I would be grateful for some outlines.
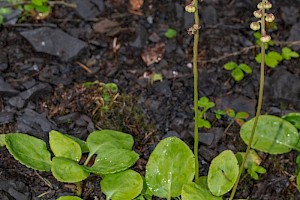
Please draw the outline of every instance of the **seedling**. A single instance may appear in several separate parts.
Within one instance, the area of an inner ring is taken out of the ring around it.
[[[230,118],[231,118],[231,122],[228,125],[225,130],[225,134],[235,121],[238,125],[243,126],[241,125],[245,122],[244,120],[248,118],[249,118],[249,114],[246,112],[238,112],[236,113],[233,109],[229,108],[227,108],[225,112],[225,110],[219,110],[215,111],[215,115],[217,119],[219,119],[223,116],[227,116],[226,115]]]
[[[206,119],[206,114],[209,109],[215,106],[215,103],[210,101],[207,97],[202,97],[198,102],[198,106],[199,110],[198,115],[198,121],[196,123],[198,127],[199,128],[203,128],[201,127],[207,128],[211,128],[211,123],[207,120]]]
[[[226,111],[224,110],[219,109],[219,110],[214,111],[215,115],[215,116],[218,120],[222,118],[222,116],[225,116],[226,115]]]
[[[169,38],[167,39],[171,39],[175,37],[176,37],[177,33],[175,29],[170,28],[169,27],[165,33],[165,37]]]
[[[236,81],[241,81],[244,77],[246,72],[246,74],[251,74],[252,72],[251,66],[250,68],[247,64],[241,63],[243,64],[238,64],[232,61],[227,63],[224,66],[225,69],[231,71],[231,75],[234,79]]]

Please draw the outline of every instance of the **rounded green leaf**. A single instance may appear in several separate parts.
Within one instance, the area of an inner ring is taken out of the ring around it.
[[[11,134],[6,134],[5,139],[5,143],[8,150],[13,156],[14,158],[27,167],[41,171],[50,171],[51,167],[51,157],[50,153],[47,149],[46,144],[44,141],[39,139],[35,137],[20,133],[9,133]]]
[[[62,196],[57,199],[55,200],[82,200],[82,199],[76,196]]]
[[[256,63],[261,63],[262,56],[260,52],[259,54],[256,55],[255,60],[258,62]]]
[[[156,196],[164,198],[178,197],[181,193],[183,185],[187,183],[192,181],[194,177],[194,173],[195,163],[194,156],[192,152],[186,144],[178,138],[174,137],[169,137],[159,142],[154,150],[150,156],[146,168],[146,174],[145,176],[147,185],[152,193]]]
[[[247,119],[249,116],[250,115],[246,112],[237,112],[236,116],[235,117],[235,118],[242,119]]]
[[[104,177],[100,184],[102,190],[105,194],[106,195],[106,199],[119,200],[131,200],[138,196],[141,192],[143,188],[143,180],[140,174],[132,170],[127,170],[125,171],[113,174],[109,174],[105,176]]]
[[[182,200],[222,200],[222,197],[217,197],[212,195],[208,189],[201,187],[195,183],[193,181],[192,183],[188,183],[183,186],[182,192],[181,194]]]
[[[282,55],[285,60],[290,60],[292,58],[298,58],[299,56],[299,54],[291,49],[287,47],[283,47],[285,48],[282,48]]]
[[[299,131],[300,129],[300,113],[290,113],[288,114],[283,116],[282,118],[287,121],[294,125]]]
[[[64,135],[70,138],[79,144],[81,149],[82,153],[86,153],[90,151],[89,150],[86,142],[78,138],[71,135],[68,135],[66,134]]]
[[[241,64],[240,63],[239,68],[245,72],[245,73],[250,74],[252,73],[252,71],[251,67],[246,64]]]
[[[115,149],[106,149],[102,151],[97,156],[95,162],[92,167],[86,167],[86,170],[93,173],[102,175],[104,174],[115,173],[127,169],[133,165],[135,164],[139,157],[139,155],[133,151],[124,149],[117,149],[113,148]]]
[[[11,14],[11,9],[10,8],[0,7],[0,15],[7,15]]]
[[[299,141],[299,134],[296,128],[290,123],[281,118],[275,116],[267,115],[261,115],[258,120],[257,126],[255,132],[252,144],[252,148],[268,153],[272,154],[276,154],[287,153],[293,149],[297,149],[297,145]],[[246,144],[248,144],[254,122],[254,118],[242,125],[240,133],[241,137]]]
[[[61,157],[54,157],[52,160],[52,165],[51,170],[53,175],[58,181],[70,183],[74,183],[79,182],[85,179],[89,176],[89,173],[85,171],[83,167],[73,160],[67,158]]]
[[[235,62],[231,61],[232,62],[229,62],[224,65],[224,69],[228,70],[232,70],[236,68],[238,66]]]
[[[167,31],[165,33],[165,37],[169,38],[170,39],[176,37],[177,33],[176,30],[175,30],[171,28],[167,29]]]
[[[49,139],[50,147],[52,151],[56,157],[63,157],[71,159],[78,162],[80,159],[82,154],[80,145],[72,139],[70,137],[66,136],[59,132],[54,130],[51,130],[49,134]]]
[[[0,134],[0,147],[2,147],[6,145],[5,140],[5,134]]]
[[[212,194],[216,196],[220,196],[230,191],[234,184],[237,178],[239,171],[239,169],[238,162],[233,152],[229,150],[225,150],[212,160],[209,170],[208,174],[207,183],[208,181],[208,186]]]
[[[239,81],[243,79],[244,77],[244,72],[239,68],[235,68],[232,72],[231,74],[235,81]]]

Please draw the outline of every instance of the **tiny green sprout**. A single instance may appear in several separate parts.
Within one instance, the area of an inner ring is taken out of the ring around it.
[[[226,115],[226,111],[224,110],[219,109],[219,110],[214,111],[215,115],[215,116],[217,119],[221,119],[221,117]]]
[[[163,77],[162,74],[158,73],[153,73],[152,75],[151,73],[150,80],[151,85],[152,84],[157,81],[163,82],[161,81],[163,81]]]
[[[164,35],[165,35],[165,37],[169,38],[167,39],[171,39],[175,37],[176,37],[177,33],[175,29],[169,28],[168,28]]]
[[[198,113],[198,121],[196,122],[198,127],[199,128],[203,128],[201,127],[207,128],[211,128],[211,123],[207,120],[205,118],[206,112],[211,108],[215,106],[215,103],[210,101],[207,97],[203,97],[198,100],[198,108],[200,108],[199,112]]]
[[[245,76],[244,73],[249,74],[253,73],[252,72],[251,66],[250,68],[247,64],[239,64],[239,65],[236,63],[232,61],[227,63],[224,66],[225,69],[228,70],[232,71],[231,74],[231,75],[234,79],[236,81],[241,81],[244,77]]]
[[[299,58],[299,53],[298,53],[287,47],[283,47],[285,48],[282,48],[282,57],[286,60],[290,60],[292,58]]]
[[[227,108],[225,112],[226,112],[226,114],[230,119],[231,117],[231,121],[226,128],[224,132],[226,133],[233,123],[235,122],[240,126],[242,126],[245,122],[244,120],[248,118],[249,118],[249,114],[246,112],[238,112],[236,113],[233,109],[229,108]]]

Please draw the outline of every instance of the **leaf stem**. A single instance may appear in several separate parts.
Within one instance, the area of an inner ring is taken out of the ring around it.
[[[198,50],[199,34],[199,30],[200,29],[196,30],[194,35],[193,54],[193,65],[194,85],[194,112],[195,116],[194,117],[195,121],[194,130],[194,146],[195,166],[195,182],[198,182],[199,176],[199,169],[198,156],[199,136],[199,132],[197,124],[198,120],[198,111],[199,113],[198,106],[198,69],[197,65],[198,57]],[[195,25],[197,27],[199,27],[199,23],[198,4],[198,0],[194,0],[194,5],[196,9],[194,13]]]
[[[233,199],[235,195],[236,191],[241,175],[242,174],[244,170],[244,166],[250,150],[254,136],[255,130],[257,125],[261,110],[263,98],[264,85],[264,81],[265,55],[265,44],[266,43],[262,42],[261,47],[261,55],[260,76],[260,83],[259,92],[258,103],[257,107],[256,114],[249,141],[245,154],[243,161],[240,167],[238,176],[234,186],[231,193],[229,200],[233,200]],[[265,29],[265,9],[264,4],[265,6],[265,0],[262,0],[263,9],[262,10],[262,16],[263,16],[261,20],[261,36],[263,36],[266,34]]]

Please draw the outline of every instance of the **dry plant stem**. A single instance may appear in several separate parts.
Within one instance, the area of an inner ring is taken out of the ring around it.
[[[194,112],[195,116],[194,117],[195,121],[194,130],[194,146],[195,166],[195,182],[198,182],[199,176],[199,169],[198,156],[199,136],[199,132],[197,124],[198,118],[199,117],[198,114],[199,110],[198,109],[198,69],[197,64],[198,58],[198,51],[199,33],[199,29],[195,32],[194,36],[193,53],[193,65],[194,85]],[[194,5],[196,9],[196,10],[194,14],[195,23],[196,27],[199,27],[199,23],[198,4],[198,0],[194,0]]]
[[[258,104],[256,112],[256,114],[249,141],[245,154],[243,161],[240,167],[238,176],[234,186],[231,193],[229,200],[233,200],[241,175],[244,170],[244,166],[250,150],[254,136],[255,130],[257,125],[258,119],[260,115],[262,104],[263,97],[264,83],[264,74],[265,54],[265,46],[263,42],[262,41],[261,48],[261,56],[260,77],[260,84],[259,91]],[[265,35],[265,23],[264,16],[261,21],[261,34],[262,36]],[[266,15],[265,14],[265,8],[263,8],[262,11],[262,16]],[[262,0],[262,5],[265,5],[265,0]]]

